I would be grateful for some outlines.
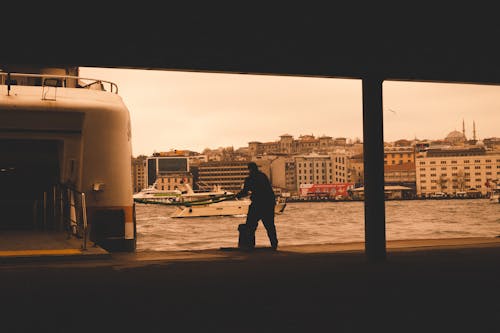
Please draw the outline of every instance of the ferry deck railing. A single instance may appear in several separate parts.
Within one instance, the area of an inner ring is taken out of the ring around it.
[[[67,234],[68,238],[75,237],[82,240],[81,250],[86,250],[89,236],[89,228],[87,218],[87,210],[85,193],[79,191],[69,186],[62,184],[58,184],[53,186],[50,200],[52,208],[52,218],[56,225],[56,229],[64,230]],[[44,197],[44,206],[47,206],[48,196],[45,192]]]
[[[3,72],[0,71],[0,85],[7,85],[7,92],[9,95],[12,85],[37,86],[41,86],[42,88],[43,94],[45,94],[45,88],[48,87],[77,88],[90,89],[104,91],[108,91],[112,93],[118,94],[118,86],[114,83],[110,81],[67,75],[41,74],[35,74]]]

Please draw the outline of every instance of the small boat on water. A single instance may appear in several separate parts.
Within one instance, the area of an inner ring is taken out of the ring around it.
[[[191,217],[224,216],[245,216],[251,203],[251,199],[245,198],[239,199],[235,197],[235,193],[223,190],[220,186],[215,186],[211,191],[194,191],[189,184],[184,184],[182,189],[179,193],[170,191],[162,191],[155,188],[148,188],[134,195],[134,200],[139,203],[168,205],[177,207],[174,212],[169,216],[174,218]],[[278,197],[276,203],[275,210],[275,214],[282,214],[286,206],[286,198],[282,197]]]
[[[193,217],[224,216],[243,216],[247,215],[249,205],[251,204],[251,200],[246,198],[242,199],[238,199],[233,196],[226,196],[223,198],[216,198],[203,201],[195,201],[177,205],[175,210],[170,216],[174,218]],[[282,197],[278,197],[275,208],[275,214],[282,214],[286,206],[286,199]]]

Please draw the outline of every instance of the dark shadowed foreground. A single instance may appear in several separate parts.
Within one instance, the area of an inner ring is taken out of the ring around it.
[[[483,244],[435,246],[420,241],[419,247],[388,248],[388,261],[381,263],[368,263],[363,252],[358,250],[332,251],[320,246],[306,247],[300,252],[282,249],[277,253],[258,248],[254,253],[215,251],[201,251],[192,255],[179,253],[161,254],[113,254],[111,259],[72,262],[4,263],[0,271],[2,332],[119,332],[124,331],[147,332],[368,332],[500,332],[500,241]]]

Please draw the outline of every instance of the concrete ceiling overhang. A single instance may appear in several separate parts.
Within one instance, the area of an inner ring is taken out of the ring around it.
[[[319,8],[305,3],[299,6],[249,8],[249,6],[222,7],[170,4],[163,9],[141,6],[110,8],[91,8],[84,11],[69,10],[58,17],[54,12],[50,19],[33,11],[21,17],[4,16],[3,46],[0,55],[0,64],[32,64],[176,70],[356,78],[375,76],[385,79],[500,84],[500,27],[493,8],[475,7],[454,8],[418,7],[409,3],[393,8],[354,3],[349,8],[337,6]]]

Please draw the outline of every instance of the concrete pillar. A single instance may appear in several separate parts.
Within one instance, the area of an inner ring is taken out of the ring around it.
[[[386,257],[385,214],[384,187],[384,156],[383,115],[382,86],[383,80],[376,77],[367,77],[362,79],[363,109],[363,133],[364,165],[364,187],[365,197],[364,201],[365,213],[365,253],[369,261],[384,261]]]

